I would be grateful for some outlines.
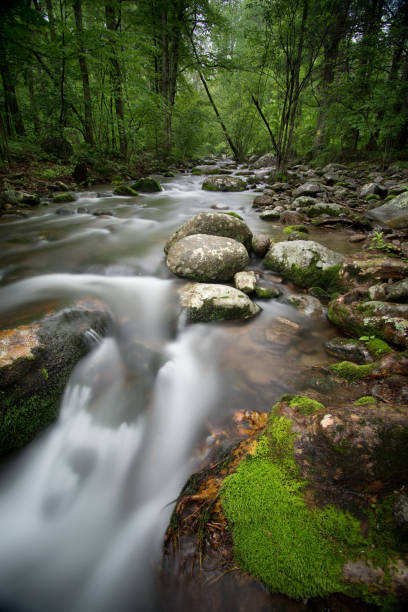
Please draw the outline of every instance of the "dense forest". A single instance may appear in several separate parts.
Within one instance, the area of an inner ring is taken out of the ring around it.
[[[408,2],[404,0],[202,0],[8,0],[0,8],[1,80],[0,104],[1,156],[3,164],[26,154],[53,160],[47,140],[58,137],[68,141],[58,155],[75,159],[117,159],[130,163],[143,159],[188,160],[202,155],[228,153],[240,160],[253,153],[274,152],[278,161],[278,171],[284,171],[288,158],[322,162],[359,156],[380,159],[384,164],[396,157],[403,159],[408,137]]]

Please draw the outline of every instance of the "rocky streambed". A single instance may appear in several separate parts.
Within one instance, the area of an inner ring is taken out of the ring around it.
[[[391,167],[385,173],[331,164],[322,170],[296,165],[279,184],[262,160],[252,168],[235,167],[233,163],[202,164],[193,170],[195,188],[203,188],[199,209],[190,208],[178,224],[173,221],[159,230],[168,270],[161,257],[154,273],[172,279],[176,292],[171,308],[183,325],[200,323],[208,336],[219,333],[218,358],[229,364],[219,402],[228,406],[223,418],[211,417],[206,426],[208,436],[196,444],[197,468],[178,497],[167,532],[162,575],[163,598],[170,609],[238,607],[244,601],[255,610],[358,609],[403,609],[408,589],[408,497],[407,493],[408,439],[408,254],[407,243],[408,178],[402,168]],[[42,414],[40,405],[27,409],[31,388],[10,406],[3,396],[13,397],[19,372],[35,371],[43,396],[54,357],[45,357],[47,341],[41,327],[63,316],[50,313],[26,327],[22,325],[2,331],[3,425],[9,451],[11,414],[32,421],[31,413]],[[117,324],[115,310],[100,306],[88,315],[69,315],[83,333],[102,335]],[[142,378],[154,363],[167,362],[164,352],[153,344],[137,344],[133,359],[149,368],[137,370]],[[51,413],[47,405],[38,430],[56,415],[57,407],[54,402]],[[34,427],[27,438],[15,430],[18,448],[37,432]],[[147,403],[152,377],[140,397]],[[139,195],[121,192],[144,207]],[[152,196],[158,210],[163,193]],[[52,370],[63,387],[67,379]],[[74,201],[75,215],[83,214]]]

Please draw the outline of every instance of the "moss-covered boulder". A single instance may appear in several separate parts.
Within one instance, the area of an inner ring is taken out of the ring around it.
[[[159,182],[155,179],[151,177],[146,177],[138,180],[133,184],[132,183],[131,188],[135,191],[139,191],[145,193],[153,193],[162,191],[162,187]]]
[[[186,286],[180,291],[180,299],[182,307],[184,308],[189,322],[206,322],[224,320],[244,320],[252,317],[259,313],[261,308],[249,299],[247,295],[241,291],[225,285],[200,283],[194,283]]]
[[[401,540],[400,531],[393,515],[394,488],[400,486],[407,475],[408,418],[406,412],[379,407],[372,403],[329,408],[305,396],[288,396],[274,407],[274,414],[257,444],[233,473],[224,480],[221,491],[222,504],[233,535],[235,557],[239,565],[264,582],[270,592],[280,592],[296,599],[323,596],[338,592],[361,597],[370,603],[393,605],[396,596],[407,591],[406,578],[401,580],[401,573],[406,576],[408,568],[403,559],[407,544],[406,538]],[[377,504],[371,505],[370,486],[377,482]],[[361,573],[357,580],[354,564],[374,571]],[[363,535],[361,526],[368,523]]]
[[[349,213],[349,209],[346,207],[339,204],[334,203],[322,202],[318,202],[312,206],[306,208],[305,212],[307,216],[313,218],[325,214],[332,216],[336,216],[345,215]]]
[[[202,188],[203,190],[212,191],[219,191],[223,192],[230,191],[242,191],[246,189],[246,184],[241,178],[234,176],[216,176],[210,176],[203,181]]]
[[[37,323],[19,326],[13,329],[6,329],[0,332],[0,454],[23,446],[33,439],[36,434],[52,422],[57,416],[61,397],[68,378],[74,366],[88,351],[90,346],[87,334],[91,329],[100,334],[104,334],[110,322],[110,315],[97,307],[79,306],[46,317]]]
[[[114,188],[113,192],[115,195],[124,196],[137,196],[138,192],[130,186],[125,184],[119,184]]]
[[[67,203],[72,202],[76,200],[76,195],[70,192],[66,192],[64,193],[57,194],[53,196],[53,202],[58,203]]]
[[[218,213],[204,212],[196,215],[183,224],[170,238],[167,242],[164,248],[165,253],[179,240],[187,236],[197,234],[208,234],[214,236],[221,236],[233,239],[242,243],[248,251],[251,247],[252,233],[246,223],[234,216],[224,213]]]
[[[363,336],[359,339],[337,337],[332,339],[325,343],[326,350],[330,355],[343,360],[351,361],[359,365],[371,363],[376,360],[385,355],[393,352],[393,350],[385,341],[375,337]]]
[[[268,252],[264,259],[264,266],[279,273],[285,278],[292,281],[296,284],[303,287],[309,287],[318,286],[324,289],[329,288],[333,289],[339,285],[339,270],[344,258],[341,254],[335,252],[314,241],[298,240],[290,242],[283,242],[275,244]]]
[[[391,343],[406,347],[408,346],[408,308],[406,304],[398,304],[367,299],[368,295],[366,290],[358,288],[339,296],[330,303],[328,310],[328,317],[331,322],[346,332],[357,337],[366,336],[374,336]]]
[[[380,255],[360,254],[345,258],[344,262],[339,272],[339,275],[344,286],[351,288],[357,288],[362,284],[370,283],[373,287],[374,283],[387,282],[390,280],[398,281],[408,276],[408,264],[401,259]]]
[[[175,275],[203,282],[216,281],[228,281],[233,279],[235,273],[244,270],[249,261],[248,253],[243,244],[230,238],[201,234],[195,234],[184,237],[173,244],[168,251],[166,261],[169,268]]]
[[[237,289],[249,295],[255,292],[256,284],[257,281],[255,272],[251,270],[245,271],[237,272],[234,276],[234,284]]]

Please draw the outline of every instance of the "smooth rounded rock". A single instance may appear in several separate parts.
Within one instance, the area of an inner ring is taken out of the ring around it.
[[[225,285],[201,283],[195,283],[187,285],[180,290],[180,301],[182,306],[185,310],[189,322],[204,322],[224,320],[244,320],[253,317],[261,311],[261,308],[242,292],[234,288]]]
[[[339,268],[344,259],[343,255],[335,252],[314,241],[304,240],[296,240],[291,242],[286,241],[275,244],[268,252],[264,259],[264,263],[265,267],[280,273],[285,278],[289,279],[299,286],[308,287],[319,286],[325,288],[334,285],[338,279],[338,274]]]
[[[175,275],[199,281],[228,281],[233,279],[235,273],[244,270],[249,261],[248,252],[242,244],[230,238],[201,234],[194,234],[183,238],[171,246],[167,255],[167,264],[169,268]]]
[[[213,191],[242,191],[245,189],[246,185],[244,181],[241,178],[232,176],[208,176],[204,181],[202,185],[202,190]]]
[[[241,243],[248,249],[250,248],[252,239],[252,233],[248,226],[241,220],[234,216],[224,213],[202,212],[192,217],[179,228],[170,238],[167,242],[164,249],[165,253],[169,252],[170,247],[179,240],[189,235],[204,234],[208,234],[214,236],[221,236],[231,238]]]

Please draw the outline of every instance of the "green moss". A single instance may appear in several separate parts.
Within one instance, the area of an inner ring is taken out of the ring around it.
[[[145,177],[147,178],[142,178],[136,181],[135,183],[131,185],[131,188],[136,191],[140,191],[150,193],[159,192],[163,190],[159,182],[154,179],[150,177]]]
[[[69,192],[65,192],[65,193],[58,194],[53,196],[53,202],[58,203],[67,203],[75,201],[76,199],[75,195]]]
[[[381,200],[380,196],[377,194],[369,194],[366,196],[366,200],[369,201],[375,200],[376,201]]]
[[[283,233],[286,235],[291,233],[292,232],[302,232],[307,233],[308,231],[307,227],[304,225],[289,225],[284,228]]]
[[[275,298],[279,297],[281,293],[278,289],[272,288],[256,287],[255,290],[255,294],[257,298],[264,299],[268,299]]]
[[[46,368],[43,368],[41,371],[46,381],[49,377],[48,372]]]
[[[324,409],[324,405],[317,401],[309,398],[305,396],[294,396],[289,402],[290,406],[297,409],[301,414],[306,415],[311,415],[316,411]]]
[[[233,211],[216,211],[219,212],[221,214],[226,214],[230,216],[234,217],[240,220],[244,221],[243,217],[237,213]]]
[[[59,394],[50,393],[49,395],[34,395],[27,399],[21,405],[9,405],[7,408],[0,411],[0,454],[6,453],[14,449],[20,448],[24,446],[34,438],[36,434],[50,424],[56,418],[59,405]]]
[[[127,185],[123,184],[121,184],[116,187],[113,191],[114,195],[127,196],[136,196],[139,194],[133,188]]]
[[[304,497],[305,482],[300,478],[299,470],[294,458],[294,434],[291,429],[291,422],[283,417],[273,420],[266,433],[260,439],[255,454],[246,458],[239,466],[236,472],[225,479],[221,492],[223,507],[232,528],[235,558],[242,567],[264,583],[271,592],[278,592],[297,599],[328,595],[335,592],[364,595],[360,587],[346,585],[342,580],[342,568],[347,560],[359,558],[364,550],[366,557],[374,558],[370,540],[361,534],[359,520],[333,506],[312,509],[307,506]],[[390,556],[383,550],[377,552],[375,560],[381,559],[386,565]],[[372,600],[372,596],[366,592],[367,599]]]
[[[376,401],[374,397],[370,396],[364,396],[354,402],[354,405],[357,406],[361,406],[373,404],[376,404]]]
[[[318,298],[319,299],[324,300],[329,298],[329,296],[326,291],[319,287],[311,287],[309,290],[310,295],[311,295]]]
[[[337,364],[330,365],[328,369],[337,376],[346,380],[350,382],[356,381],[369,376],[372,372],[376,364],[357,365],[348,361],[344,361]]]
[[[367,341],[366,345],[369,351],[373,358],[378,359],[383,356],[394,352],[392,348],[385,341],[378,338],[373,338]]]
[[[191,174],[194,175],[200,175],[202,174],[200,169],[198,168],[194,168],[191,170]]]
[[[395,198],[396,197],[395,194],[389,194],[385,199],[384,201],[387,202]]]

